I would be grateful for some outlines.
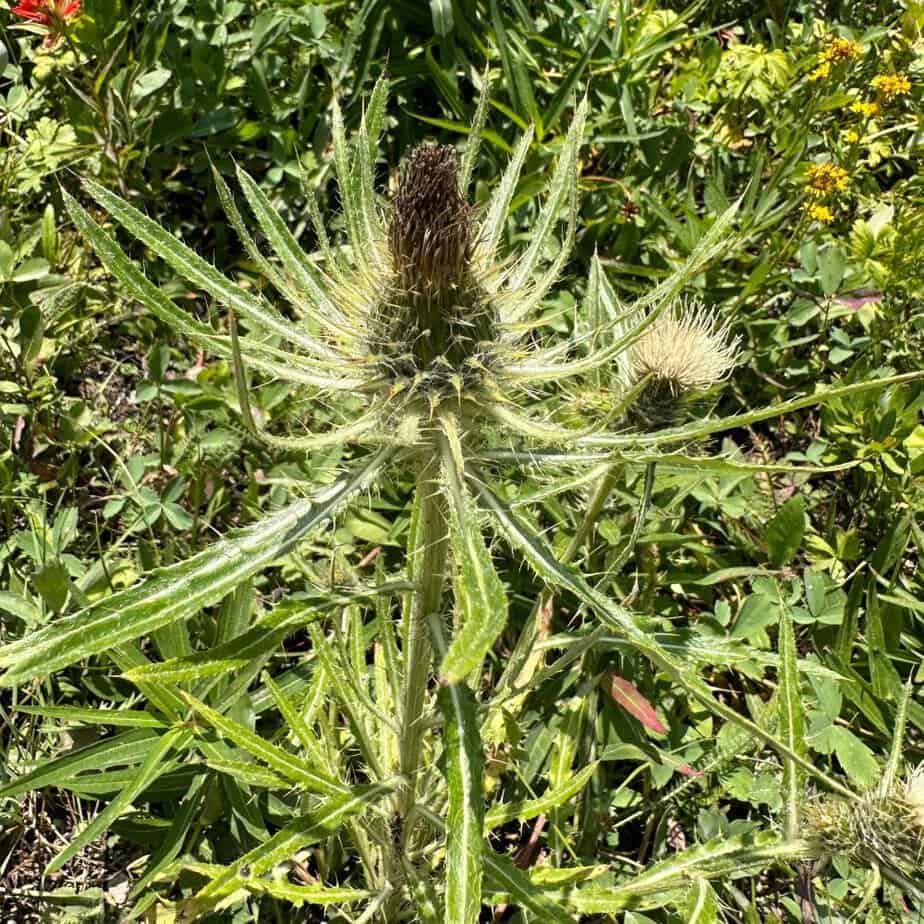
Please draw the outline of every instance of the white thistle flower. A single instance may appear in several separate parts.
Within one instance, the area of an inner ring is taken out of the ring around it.
[[[918,827],[924,829],[924,764],[921,764],[911,773],[905,784],[905,798],[913,823]]]
[[[738,361],[739,337],[731,338],[728,322],[720,322],[711,311],[698,302],[682,303],[657,318],[632,347],[631,364],[636,381],[650,375],[657,384],[667,386],[674,395],[692,391],[703,391],[726,379]]]

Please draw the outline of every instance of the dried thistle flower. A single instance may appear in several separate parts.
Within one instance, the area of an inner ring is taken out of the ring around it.
[[[725,379],[737,363],[739,338],[730,338],[729,324],[719,322],[709,310],[697,303],[681,304],[675,310],[666,312],[651,325],[633,346],[631,360],[634,375],[637,380],[649,376],[676,396],[686,392],[705,390]]]
[[[412,151],[403,168],[397,193],[394,199],[389,232],[390,248],[395,271],[404,290],[431,296],[455,286],[464,285],[470,259],[473,232],[471,208],[459,190],[458,160],[455,149],[449,146],[420,145]]]

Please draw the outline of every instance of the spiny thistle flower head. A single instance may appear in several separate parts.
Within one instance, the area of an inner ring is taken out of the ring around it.
[[[918,767],[905,781],[897,780],[885,791],[880,787],[874,787],[857,799],[848,801],[826,796],[809,800],[804,810],[805,832],[822,854],[846,854],[856,863],[867,866],[874,864],[895,870],[907,876],[921,875],[924,858],[924,767]]]
[[[658,317],[633,346],[631,356],[633,370],[636,380],[648,376],[666,387],[675,395],[693,391],[703,391],[724,380],[737,363],[739,338],[730,338],[729,324],[720,322],[711,311],[700,304],[693,302],[680,304],[672,311],[668,311]]]
[[[403,167],[397,192],[394,198],[390,226],[389,242],[395,272],[404,290],[430,296],[464,284],[470,259],[473,232],[472,209],[460,192],[456,150],[449,146],[421,145],[412,150]]]

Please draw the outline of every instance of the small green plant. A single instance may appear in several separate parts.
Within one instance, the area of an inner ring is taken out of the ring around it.
[[[501,254],[505,225],[533,132],[525,132],[484,210],[467,201],[488,102],[483,97],[462,160],[451,147],[421,145],[407,155],[392,201],[383,204],[375,186],[375,148],[386,117],[387,83],[377,83],[352,146],[335,102],[332,137],[347,239],[331,239],[315,205],[311,213],[320,252],[307,255],[254,179],[239,169],[240,188],[278,262],[261,253],[220,173],[213,173],[218,195],[250,258],[291,308],[291,317],[228,278],[123,199],[89,180],[84,190],[134,237],[228,311],[227,334],[200,320],[155,287],[75,198],[65,197],[73,221],[120,284],[150,312],[233,367],[242,419],[251,437],[279,450],[309,453],[350,446],[338,479],[222,538],[187,560],[154,571],[132,587],[97,600],[0,648],[3,686],[23,685],[88,659],[109,658],[145,708],[82,710],[82,720],[131,726],[86,757],[96,769],[132,760],[106,805],[51,863],[57,870],[163,780],[187,772],[187,793],[132,892],[138,916],[179,882],[189,888],[178,909],[184,921],[262,897],[323,907],[349,921],[348,907],[364,906],[355,920],[476,922],[483,904],[512,904],[541,921],[572,921],[572,914],[612,914],[629,907],[715,907],[707,880],[817,853],[812,841],[802,838],[798,807],[806,778],[852,802],[859,797],[807,758],[795,645],[789,614],[780,610],[779,690],[766,718],[749,718],[712,692],[694,651],[681,655],[664,644],[644,620],[572,564],[626,465],[645,471],[645,486],[632,537],[609,569],[621,570],[640,535],[658,465],[731,474],[824,469],[741,462],[694,452],[697,441],[719,432],[923,377],[922,371],[833,387],[738,415],[690,420],[687,399],[726,378],[737,360],[737,345],[721,321],[680,301],[690,281],[732,244],[748,219],[734,203],[704,232],[682,265],[630,305],[621,304],[596,258],[570,335],[561,336],[540,309],[566,265],[577,226],[579,156],[588,103],[578,105],[528,242],[519,253]],[[532,691],[585,658],[615,650],[634,650],[674,685],[677,697],[728,725],[749,747],[775,750],[783,769],[787,827],[709,841],[639,871],[592,883],[605,869],[569,866],[559,849],[557,869],[526,872],[487,839],[514,819],[552,818],[557,824],[596,771],[594,762],[571,775],[575,754],[564,746],[556,759],[559,770],[544,793],[515,801],[490,784],[486,758],[511,753],[509,729]],[[396,473],[415,482],[403,559],[380,566],[376,580],[332,586],[299,560],[299,544]],[[572,543],[559,553],[495,482],[500,465],[531,466],[541,481],[577,466],[597,466],[600,474]],[[328,431],[298,435],[267,432],[251,408],[251,374],[308,389],[340,422]],[[485,664],[508,625],[509,596],[491,551],[494,546],[529,566],[548,588],[522,629],[502,674]],[[221,790],[245,820],[249,800],[265,800],[275,831],[255,820],[240,840],[253,846],[237,856],[196,849],[200,827],[221,822],[213,807]],[[584,633],[545,667],[533,654],[544,634],[550,593],[563,594],[581,606]],[[255,602],[253,579],[289,554],[306,578],[307,589],[264,609]],[[79,773],[65,758],[28,772],[0,790],[11,796]],[[307,651],[282,673],[270,664],[294,632],[308,638]],[[205,614],[214,627],[197,651],[189,626]],[[52,717],[56,707],[30,707]]]

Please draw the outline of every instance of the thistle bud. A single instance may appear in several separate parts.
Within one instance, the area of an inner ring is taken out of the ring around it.
[[[413,150],[404,165],[394,202],[390,228],[390,241],[393,266],[401,287],[406,291],[431,296],[463,283],[470,259],[473,232],[471,206],[466,202],[459,189],[457,154],[451,146],[422,145]]]

